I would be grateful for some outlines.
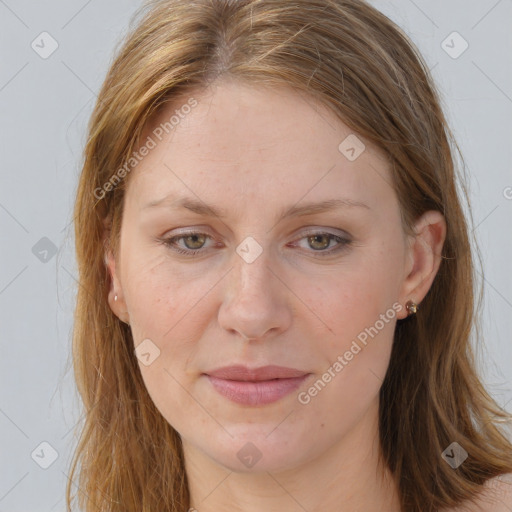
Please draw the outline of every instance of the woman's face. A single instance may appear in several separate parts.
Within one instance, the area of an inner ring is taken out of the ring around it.
[[[225,81],[162,112],[141,139],[147,150],[138,151],[137,163],[130,172],[124,208],[119,254],[108,262],[114,278],[110,302],[116,314],[130,322],[142,376],[155,406],[189,446],[228,468],[239,471],[288,469],[311,460],[337,444],[377,408],[379,391],[388,366],[395,323],[406,316],[405,302],[411,298],[420,303],[432,280],[424,275],[401,228],[399,207],[385,158],[326,110],[288,88],[265,90]],[[228,371],[213,377],[215,369],[240,365],[250,370],[273,365],[293,369],[289,373],[274,369],[259,373]]]

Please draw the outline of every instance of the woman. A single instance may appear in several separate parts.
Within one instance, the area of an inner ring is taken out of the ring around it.
[[[361,0],[193,0],[159,0],[148,5],[110,68],[92,117],[75,209],[76,249],[80,275],[74,337],[74,370],[87,413],[71,474],[80,466],[79,504],[87,511],[355,510],[397,512],[512,510],[509,478],[512,471],[512,446],[497,422],[509,418],[486,393],[476,372],[470,342],[473,327],[479,335],[474,298],[474,270],[467,224],[459,197],[448,129],[428,69],[402,32],[387,18]]]

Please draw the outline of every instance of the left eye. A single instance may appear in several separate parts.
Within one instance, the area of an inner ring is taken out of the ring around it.
[[[335,252],[341,248],[348,245],[351,242],[347,239],[331,233],[315,232],[316,233],[308,234],[300,240],[305,239],[310,247],[316,252],[326,253],[330,253]],[[329,248],[332,241],[339,243],[334,249],[323,250]]]
[[[164,244],[176,252],[190,256],[194,256],[200,252],[205,252],[202,250],[207,239],[212,239],[208,234],[197,232],[189,232],[162,240]],[[315,232],[308,233],[299,240],[307,240],[308,245],[314,252],[322,254],[331,254],[340,250],[348,246],[352,241],[348,239],[328,232]],[[333,249],[329,249],[330,245],[333,240],[337,242],[337,246]],[[178,245],[177,241],[183,241],[185,248]]]

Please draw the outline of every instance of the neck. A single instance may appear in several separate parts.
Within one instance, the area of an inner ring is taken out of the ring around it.
[[[231,471],[210,458],[203,452],[183,441],[186,471],[189,484],[192,508],[200,512],[216,512],[220,510],[229,510],[233,512],[254,512],[264,510],[270,512],[316,510],[365,511],[385,510],[389,512],[401,512],[396,485],[389,471],[379,466],[378,455],[380,448],[378,433],[378,399],[349,433],[324,453],[300,467],[294,467],[282,472],[254,471],[244,473]]]

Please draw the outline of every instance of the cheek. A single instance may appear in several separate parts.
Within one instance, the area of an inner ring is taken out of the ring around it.
[[[327,310],[330,310],[330,326],[335,333],[317,340],[317,353],[325,363],[322,369],[308,387],[304,389],[300,399],[303,414],[312,419],[317,427],[326,425],[325,435],[335,439],[343,432],[347,432],[358,423],[371,405],[376,401],[389,364],[397,313],[389,304],[379,307],[379,299],[373,286],[360,286],[348,287],[345,292],[338,294],[338,301],[334,304],[324,305],[323,316],[328,319]]]
[[[127,263],[124,278],[126,285],[122,287],[128,290],[126,295],[127,305],[135,325],[147,336],[152,335],[159,339],[165,338],[172,330],[179,329],[182,318],[190,314],[196,316],[195,307],[207,293],[214,283],[213,276],[202,268],[203,272],[195,271],[192,265],[185,266],[173,263],[170,259],[166,258],[165,253],[161,248],[157,248],[140,257],[135,257]]]
[[[332,274],[330,278],[312,279],[302,277],[301,289],[305,289],[309,282],[309,305],[326,326],[321,337],[312,330],[309,335],[318,342],[316,348],[325,362],[324,374],[319,375],[320,381],[308,395],[319,403],[325,404],[318,409],[319,419],[323,414],[331,415],[346,414],[347,410],[362,411],[377,395],[387,370],[392,347],[398,304],[396,300],[398,287],[397,254],[385,255],[380,251],[375,251],[373,255],[368,251],[365,258],[358,259],[357,264],[349,265]],[[339,407],[323,409],[326,403],[335,403],[346,411],[339,413]],[[320,399],[313,398],[316,392],[323,395]]]
[[[294,289],[308,291],[300,297],[314,315],[310,315],[322,328],[322,335],[327,346],[338,349],[342,339],[343,345],[353,339],[366,328],[371,326],[384,314],[391,308],[396,299],[397,283],[394,270],[385,266],[372,263],[364,264],[360,262],[358,265],[351,265],[329,273],[329,275],[312,277],[303,274],[294,278]],[[393,310],[389,312],[388,317],[393,317]]]
[[[345,280],[345,290],[341,293],[330,292],[335,300],[323,298],[323,309],[319,309],[318,313],[329,327],[329,333],[318,340],[317,351],[321,352],[326,363],[325,371],[331,370],[325,377],[331,387],[331,381],[340,390],[349,391],[355,396],[369,387],[362,385],[370,378],[376,385],[378,380],[383,380],[389,361],[396,322],[396,311],[392,306],[392,302],[386,299],[386,292],[380,295],[373,282],[359,282],[350,287]],[[312,330],[310,336],[314,339],[315,334]],[[377,388],[370,386],[376,393]],[[315,304],[319,304],[321,300],[316,300]],[[333,373],[336,377],[330,379]]]
[[[204,308],[207,302],[200,299],[205,296],[205,289],[211,288],[206,277],[202,280],[190,280],[190,276],[185,278],[169,268],[169,263],[164,261],[154,261],[149,264],[131,267],[131,274],[127,273],[130,316],[136,354],[150,353],[148,365],[144,364],[144,358],[138,355],[138,363],[145,386],[154,404],[170,424],[179,431],[187,426],[183,411],[197,411],[197,403],[186,390],[191,388],[195,376],[186,372],[197,351],[197,340],[201,339],[204,326],[201,319],[207,320],[207,315]],[[196,423],[202,421],[201,415],[194,414]],[[143,350],[138,347],[148,347]]]

